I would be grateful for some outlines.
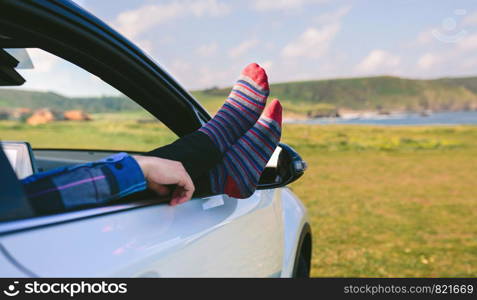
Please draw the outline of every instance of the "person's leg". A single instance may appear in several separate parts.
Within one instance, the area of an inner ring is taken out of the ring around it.
[[[223,155],[207,135],[199,131],[197,131],[182,137],[171,144],[161,147],[160,147],[145,154],[147,156],[153,156],[181,162],[191,178],[195,179],[209,170],[222,161]]]
[[[158,148],[147,153],[148,156],[154,156],[171,160],[180,161],[193,180],[196,187],[196,194],[205,194],[210,193],[209,181],[202,178],[206,173],[222,161],[224,153],[255,124],[263,110],[269,93],[267,76],[265,72],[259,65],[252,63],[243,70],[226,101],[214,117],[197,131],[181,138],[169,145]]]
[[[152,151],[154,156],[181,161],[191,176],[196,189],[195,196],[203,196],[223,194],[238,198],[247,198],[255,191],[261,174],[279,142],[281,134],[282,108],[279,101],[275,99],[265,110],[262,116],[251,129],[247,132],[222,155],[199,131],[178,140],[172,144]]]
[[[212,119],[198,130],[209,136],[219,149],[223,153],[250,129],[256,122],[264,109],[269,92],[268,80],[265,71],[259,65],[252,63],[247,66],[242,72],[239,78],[233,87],[225,103]]]
[[[209,195],[224,194],[238,198],[247,198],[255,191],[261,175],[280,140],[281,134],[282,108],[279,101],[276,98],[265,110],[262,116],[253,127],[234,144],[224,155],[223,161],[208,173],[195,180],[203,186],[195,194]]]

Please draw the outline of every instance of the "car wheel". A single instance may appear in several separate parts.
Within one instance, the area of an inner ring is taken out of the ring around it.
[[[303,254],[300,254],[296,268],[293,273],[293,278],[309,278],[310,270],[309,264]]]
[[[310,278],[311,260],[311,231],[310,227],[307,223],[302,230],[300,237],[300,241],[298,245],[297,249],[299,249],[296,255],[292,276],[294,278]]]

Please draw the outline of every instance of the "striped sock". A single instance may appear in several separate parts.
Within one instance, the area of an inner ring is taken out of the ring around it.
[[[209,136],[218,149],[223,153],[251,128],[255,124],[263,110],[269,93],[268,80],[265,71],[257,63],[251,63],[243,71],[224,104],[214,117],[202,127],[198,130]]]
[[[210,175],[211,191],[215,194],[226,194],[232,197],[239,198],[246,198],[252,195],[255,190],[261,175],[273,153],[280,139],[281,133],[282,108],[278,99],[274,99],[271,103],[265,110],[262,116],[253,127],[232,146],[224,155],[223,162],[210,171]]]

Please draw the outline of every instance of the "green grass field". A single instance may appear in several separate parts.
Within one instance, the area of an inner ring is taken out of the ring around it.
[[[389,127],[321,125],[285,125],[283,141],[293,146],[308,161],[309,167],[304,177],[290,186],[307,206],[313,231],[313,276],[410,277],[419,276],[477,276],[477,126]],[[34,127],[10,121],[0,121],[0,137],[4,140],[27,140],[35,147],[95,148],[126,150],[146,150],[174,140],[174,136],[162,125],[151,123],[140,124],[135,121],[136,115],[132,114],[120,119],[115,115],[101,115],[102,121],[82,122],[60,122]]]
[[[393,127],[329,126],[286,126],[284,134],[284,141],[294,146],[309,163],[309,169],[303,178],[292,184],[293,191],[306,203],[310,217],[314,235],[312,276],[319,276],[408,277],[421,276],[477,276],[477,127]]]

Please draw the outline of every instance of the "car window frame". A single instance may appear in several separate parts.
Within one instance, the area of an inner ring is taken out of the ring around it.
[[[10,41],[0,40],[0,48],[37,48],[50,53],[78,66],[88,72],[98,77],[137,103],[163,123],[179,136],[188,134],[199,128],[202,124],[210,119],[208,112],[176,80],[135,45],[101,21],[81,8],[68,1],[52,0],[31,3],[23,1],[5,0],[0,3],[0,34],[16,37]],[[183,116],[179,122],[177,115]]]

